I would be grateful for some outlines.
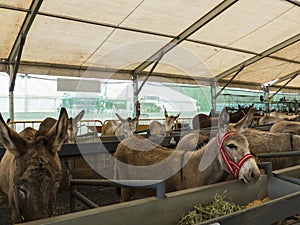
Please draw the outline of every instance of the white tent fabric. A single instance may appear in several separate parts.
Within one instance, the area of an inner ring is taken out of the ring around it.
[[[147,64],[146,60],[155,61],[157,53],[163,52],[163,57],[154,71],[152,80],[158,80],[163,77],[174,82],[195,83],[212,78],[223,84],[229,81],[235,75],[230,86],[246,86],[257,89],[263,84],[279,79],[278,85],[283,85],[292,78],[286,87],[299,89],[300,81],[297,77],[300,73],[300,3],[295,0],[209,0],[164,0],[117,0],[113,1],[95,0],[50,0],[46,1],[38,0],[0,0],[0,18],[2,22],[0,26],[0,71],[8,72],[8,65],[14,61],[13,52],[18,46],[20,35],[25,31],[25,41],[18,72],[51,75],[84,76],[89,77],[131,79],[132,72],[144,71],[138,74],[141,81],[151,68],[151,63]],[[31,25],[26,22],[26,18],[35,14],[32,10],[37,2],[42,2]],[[171,42],[175,43],[171,49],[160,51]],[[236,75],[240,67],[244,68]]]

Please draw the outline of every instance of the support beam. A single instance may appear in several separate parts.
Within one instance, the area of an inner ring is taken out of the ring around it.
[[[263,52],[258,56],[255,56],[233,67],[224,72],[223,72],[217,76],[216,77],[217,80],[224,78],[233,73],[237,71],[238,71],[241,66],[248,66],[266,57],[282,49],[299,41],[300,39],[300,34],[298,34],[282,42]]]
[[[300,6],[300,2],[296,0],[284,0],[299,7]]]
[[[20,63],[22,53],[24,44],[25,44],[25,36],[22,36],[19,48],[19,52],[18,50],[16,61],[14,63],[10,63],[10,65],[13,65],[10,68],[10,79],[11,77],[9,91],[12,92],[14,91],[15,83],[16,78],[18,70]]]
[[[192,42],[198,44],[204,45],[212,47],[214,47],[231,51],[233,51],[241,53],[250,54],[254,56],[260,56],[260,53],[259,53],[252,51],[243,49],[230,46],[222,45],[215,43],[205,41],[201,40],[189,39],[189,38],[185,41]],[[272,56],[270,55],[265,57],[269,58],[274,59],[282,61],[287,62],[298,64],[300,64],[300,61],[293,59],[289,59],[282,57],[272,55],[274,56]]]
[[[300,75],[300,70],[296,71],[292,73],[280,78],[276,80],[268,82],[270,83],[269,86],[273,86],[284,81],[289,79],[292,78],[294,79],[296,76]]]
[[[25,18],[21,28],[15,42],[13,47],[8,58],[9,70],[10,79],[9,94],[9,112],[10,118],[13,122],[14,120],[14,93],[15,82],[17,74],[21,59],[24,44],[25,44],[26,37],[32,24],[41,5],[43,1],[44,0],[34,0],[31,5],[30,9]]]
[[[153,72],[156,67],[163,56],[163,54],[161,54],[161,55],[157,60],[149,72],[146,77],[143,81],[141,85],[138,90],[138,94],[137,92],[138,95],[142,89],[142,88]]]
[[[279,92],[289,83],[295,78],[299,75],[297,74],[296,74],[292,77],[290,77],[288,81],[282,86],[273,94],[268,98],[272,98],[271,99]]]
[[[211,99],[212,103],[211,116],[214,116],[212,117],[216,116],[216,97],[217,99],[216,93],[216,89],[217,83],[216,79],[212,78],[211,81]]]
[[[197,21],[172,40],[167,44],[160,49],[154,54],[149,58],[138,66],[134,71],[135,74],[138,74],[154,62],[159,58],[161,54],[165,54],[193,34],[205,25],[212,20],[231,6],[239,0],[225,0]]]
[[[17,55],[18,55],[20,44],[22,40],[22,38],[26,37],[34,20],[39,9],[43,1],[44,0],[34,0],[31,5],[30,9],[25,18],[22,26],[20,30],[16,40],[8,58],[8,60],[10,64],[14,63],[15,60]]]
[[[14,91],[9,91],[9,117],[11,121],[14,121]],[[13,64],[9,65],[9,69],[10,73],[14,73],[13,72],[13,65],[11,65]],[[10,79],[13,79],[11,78],[14,77],[10,74],[8,75],[10,75]],[[11,83],[13,82],[10,80],[10,84]]]
[[[232,78],[226,83],[218,93],[216,93],[216,97],[218,97],[221,93],[234,79],[239,73],[243,70],[244,66],[241,66],[240,68]]]
[[[132,76],[133,86],[133,96],[134,110],[133,117],[137,116],[138,112],[137,113],[136,105],[139,99],[138,95],[139,91],[138,82],[138,76],[137,74],[133,74]]]

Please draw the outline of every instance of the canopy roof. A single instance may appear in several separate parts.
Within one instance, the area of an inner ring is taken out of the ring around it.
[[[300,47],[300,3],[295,0],[173,0],[116,0],[112,1],[98,0],[9,0],[0,0],[0,18],[2,22],[0,26],[0,71],[9,71],[9,64],[19,60],[17,56],[21,54],[19,72],[37,74],[126,79],[132,79],[132,74],[137,74],[139,79],[143,79],[151,69],[155,61],[162,57],[152,75],[150,80],[159,80],[163,77],[167,80],[179,83],[206,83],[215,77],[222,86],[231,80],[230,86],[260,89],[261,85],[267,83],[274,85],[285,85],[290,88],[300,89]]]

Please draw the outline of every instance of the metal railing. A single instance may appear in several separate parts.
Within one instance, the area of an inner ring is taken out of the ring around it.
[[[102,121],[98,120],[82,120],[79,122],[79,126],[78,135],[84,134],[84,133],[96,131],[96,132],[101,133],[103,124]],[[8,124],[18,132],[22,131],[23,130],[27,127],[31,127],[38,130],[41,122],[43,121],[41,120],[36,120],[28,121],[23,120],[19,121],[10,121]]]
[[[20,121],[11,121],[7,124],[18,132],[22,131],[23,130],[27,127],[31,127],[35,129],[38,129],[40,124],[43,121],[39,120],[35,120],[29,121],[22,120]]]
[[[165,197],[166,190],[165,185],[165,181],[163,180],[114,180],[94,179],[71,179],[70,182],[70,212],[74,212],[75,210],[75,198],[76,198],[90,208],[95,208],[99,207],[98,205],[89,199],[77,190],[76,189],[76,185],[93,186],[117,187],[137,187],[142,188],[155,189],[156,191],[156,197],[160,199],[164,199]]]
[[[141,118],[143,119],[139,119],[138,126],[138,131],[146,131],[148,128],[149,124],[153,121],[157,121],[161,123],[164,123],[165,118]],[[175,130],[184,129],[189,127],[190,129],[192,126],[192,119],[194,118],[180,118],[176,120],[175,126]],[[103,129],[108,121],[110,121],[111,120],[106,120],[103,122],[102,129]],[[117,121],[119,120],[114,120]]]
[[[100,120],[81,120],[79,123],[79,128],[78,135],[81,135],[89,132],[93,132],[102,133],[103,130],[108,120],[106,120],[103,122]],[[20,121],[10,121],[8,124],[18,132],[19,132],[26,128],[27,127],[31,127],[35,129],[39,129],[39,126],[42,121],[43,120],[22,120]],[[149,125],[152,121],[157,121],[162,123],[164,122],[164,118],[141,118],[143,119],[139,119],[138,128],[138,130],[147,130]],[[192,126],[192,118],[178,118],[180,119],[176,120],[175,129],[176,130]]]

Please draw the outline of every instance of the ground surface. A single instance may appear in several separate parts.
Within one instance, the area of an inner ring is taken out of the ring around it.
[[[77,187],[78,192],[79,191],[94,202],[100,206],[108,205],[112,204],[119,203],[119,198],[116,194],[115,188],[93,187]],[[69,213],[69,193],[65,190],[58,191],[56,203],[54,209],[54,216],[61,215]],[[11,217],[11,213],[8,207],[8,199],[6,195],[0,190],[0,225],[12,225]],[[89,208],[80,202],[76,200],[76,211],[85,210]]]

